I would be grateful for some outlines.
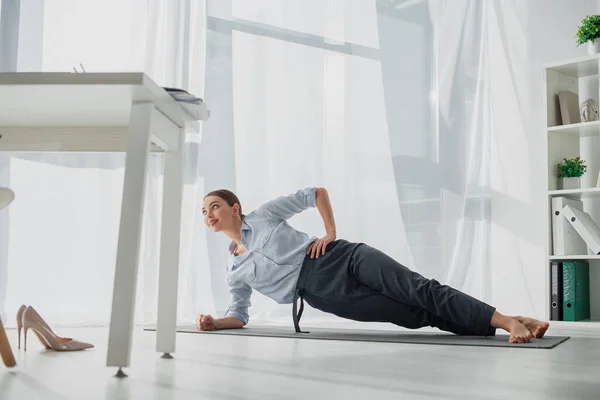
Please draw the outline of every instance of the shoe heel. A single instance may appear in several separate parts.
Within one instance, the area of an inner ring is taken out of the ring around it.
[[[28,326],[24,327],[23,337],[24,347],[24,351],[28,350],[27,349],[27,338]]]
[[[18,332],[18,349],[22,348],[21,347],[21,333],[23,325],[23,320],[22,320],[25,309],[26,311],[26,307],[25,305],[21,305],[17,312],[16,319],[17,326]]]

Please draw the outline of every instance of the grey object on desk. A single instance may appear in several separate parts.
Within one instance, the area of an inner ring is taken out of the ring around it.
[[[210,116],[210,112],[202,99],[197,97],[182,89],[173,88],[167,87],[162,88],[169,93],[173,99],[177,101],[180,105],[186,112],[197,120],[207,120]]]

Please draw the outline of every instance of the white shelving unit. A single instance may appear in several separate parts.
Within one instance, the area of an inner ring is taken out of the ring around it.
[[[600,332],[600,254],[553,255],[551,203],[552,198],[560,196],[581,200],[585,210],[600,226],[600,187],[596,187],[600,169],[600,121],[594,121],[563,125],[557,93],[566,90],[578,94],[580,105],[584,100],[592,98],[599,102],[600,94],[599,76],[600,72],[600,55],[593,55],[545,65],[544,69],[546,122],[545,133],[547,141],[547,181],[548,197],[546,207],[548,217],[547,222],[547,246],[545,271],[546,287],[546,319],[550,321],[550,267],[552,261],[587,261],[590,266],[590,302],[591,320],[572,322],[551,322],[554,326]],[[569,190],[559,190],[556,166],[563,157],[571,158],[579,156],[586,161],[587,171],[581,180],[581,189]]]

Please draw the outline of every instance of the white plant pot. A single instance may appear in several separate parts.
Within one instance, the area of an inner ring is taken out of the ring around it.
[[[578,177],[570,177],[568,178],[559,178],[558,184],[560,190],[580,189],[580,178]]]
[[[587,45],[588,55],[594,55],[600,53],[600,38],[598,39],[596,39],[595,42],[587,42]]]

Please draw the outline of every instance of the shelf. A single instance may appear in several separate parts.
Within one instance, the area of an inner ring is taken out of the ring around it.
[[[564,196],[566,197],[580,199],[587,198],[600,197],[600,188],[596,187],[594,188],[573,189],[563,190],[555,190],[549,191],[549,196],[552,197]]]
[[[555,256],[553,255],[548,258],[552,261],[556,261],[560,260],[564,261],[583,260],[600,260],[600,255],[561,255]]]
[[[579,136],[583,137],[590,136],[597,136],[600,132],[600,121],[591,121],[589,122],[584,122],[575,124],[563,125],[559,125],[551,127],[548,127],[548,133],[557,133],[572,136]]]
[[[599,55],[594,55],[590,56],[586,56],[572,59],[555,63],[552,63],[544,65],[545,68],[569,76],[576,78],[580,78],[597,75],[599,74],[598,59]]]

